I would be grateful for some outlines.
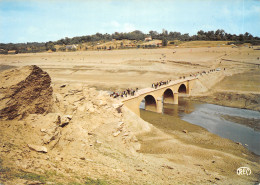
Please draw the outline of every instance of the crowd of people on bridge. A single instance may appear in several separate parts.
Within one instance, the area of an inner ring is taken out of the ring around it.
[[[206,71],[198,72],[194,74],[190,74],[190,77],[196,77],[201,76],[205,74],[209,74],[213,72],[217,71],[217,69],[212,69],[208,71]],[[181,77],[178,78],[180,79],[185,79],[186,77],[185,76],[181,76]],[[225,71],[225,68],[224,69]]]
[[[134,89],[126,88],[128,89],[123,90],[125,91],[119,92],[114,92],[110,94],[110,97],[117,98],[118,97],[122,97],[123,98],[124,97],[133,96],[137,93],[135,92],[138,92],[138,88]]]
[[[122,97],[135,96],[135,95],[138,90],[138,88],[134,89],[133,89],[128,88],[123,91],[119,92],[112,92],[110,95],[110,97],[116,98],[118,97]],[[215,69],[211,69],[208,71],[204,71],[206,70],[192,74],[190,74],[190,77],[196,77],[201,76],[205,74],[208,74],[213,72],[218,71],[219,68]],[[168,85],[171,81],[170,78],[169,80],[156,82],[157,83],[152,83],[152,88],[156,89],[164,85]],[[185,76],[181,76],[180,78],[179,76],[179,79],[183,79],[187,78]],[[224,69],[225,71],[225,68]]]
[[[152,88],[158,89],[157,88],[162,86],[165,85],[169,84],[171,81],[172,80],[168,80],[164,81],[160,81],[152,84]]]

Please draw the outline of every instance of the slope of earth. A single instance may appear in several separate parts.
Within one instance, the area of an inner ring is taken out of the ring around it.
[[[160,184],[216,183],[221,184],[233,183],[238,184],[255,183],[259,177],[259,158],[254,156],[242,147],[226,139],[222,139],[199,128],[191,126],[191,133],[184,133],[177,129],[175,133],[168,133],[162,128],[157,128],[139,118],[125,107],[117,100],[110,98],[107,92],[99,91],[84,85],[75,83],[70,85],[52,85],[53,92],[50,98],[49,94],[42,94],[42,98],[52,99],[46,102],[52,102],[51,109],[45,112],[36,112],[26,111],[23,117],[18,117],[7,119],[1,119],[0,137],[0,182],[5,185],[12,184],[38,184],[42,183],[51,184],[85,184]],[[10,89],[31,76],[31,81],[41,80],[41,75],[31,75],[32,73],[41,74],[37,67],[32,66],[17,69],[16,74],[22,74],[18,80],[14,78],[14,83],[6,84],[5,88]],[[236,169],[241,166],[249,166],[253,172],[251,176],[236,176]],[[0,74],[3,80],[8,74],[10,80],[14,71],[10,70]],[[35,104],[18,105],[14,108],[19,111],[22,106],[29,108]],[[32,88],[38,84],[24,83],[24,88]],[[20,93],[33,94],[34,92],[22,91]],[[204,147],[210,144],[214,140],[212,147]],[[214,168],[211,163],[216,163]],[[5,82],[1,81],[2,87]],[[180,125],[189,124],[185,122]],[[187,139],[181,141],[182,137]],[[157,154],[159,150],[161,155]],[[37,89],[41,91],[45,89]]]
[[[221,105],[233,107],[249,109],[253,110],[260,111],[260,68],[252,69],[237,74],[229,75],[225,75],[219,78],[219,81],[216,83],[211,85],[211,88],[206,88],[203,94],[201,90],[196,95],[194,92],[195,97],[191,97],[191,99],[198,100],[204,102]],[[207,86],[209,78],[207,77],[200,77],[199,80],[201,84],[200,85],[205,88]],[[204,84],[205,86],[201,85]]]

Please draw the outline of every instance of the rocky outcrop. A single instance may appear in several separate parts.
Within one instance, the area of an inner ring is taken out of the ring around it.
[[[42,114],[50,111],[52,106],[52,96],[53,90],[51,86],[51,79],[47,72],[45,72],[37,66],[33,65],[34,66],[28,66],[17,69],[5,71],[0,74],[0,119],[3,120],[21,119],[29,114]]]
[[[46,147],[42,146],[32,145],[34,144],[28,144],[28,147],[32,150],[36,150],[34,151],[46,153],[48,152]]]

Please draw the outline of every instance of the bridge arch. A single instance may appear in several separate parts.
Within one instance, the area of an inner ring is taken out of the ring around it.
[[[157,111],[157,107],[156,98],[155,100],[154,96],[150,95],[146,95],[144,98],[145,104],[145,110],[156,112]]]
[[[178,89],[178,93],[181,93],[186,94],[187,93],[187,89],[185,85],[186,84],[181,84]]]
[[[163,94],[163,103],[173,104],[174,102],[174,95],[173,91],[169,88],[165,90]]]

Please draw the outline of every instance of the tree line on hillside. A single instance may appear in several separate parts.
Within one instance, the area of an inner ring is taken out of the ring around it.
[[[63,46],[59,51],[64,51],[64,45],[82,44],[83,43],[90,42],[94,43],[100,41],[105,41],[103,42],[114,40],[112,39],[119,40],[123,40],[125,39],[130,40],[143,41],[145,38],[150,37],[153,39],[162,40],[163,47],[167,45],[168,41],[180,40],[181,41],[230,41],[229,44],[238,44],[249,43],[253,45],[260,45],[260,37],[255,37],[251,34],[247,32],[243,34],[239,34],[239,35],[227,33],[222,29],[219,29],[215,31],[207,31],[199,30],[196,35],[191,36],[187,33],[183,34],[179,32],[169,32],[165,29],[161,34],[156,31],[151,31],[147,34],[143,33],[144,32],[138,30],[131,32],[126,33],[122,33],[116,32],[112,34],[105,34],[97,33],[93,35],[79,36],[71,38],[66,37],[57,41],[53,41],[38,43],[39,42],[21,43],[15,44],[11,43],[7,44],[0,43],[0,54],[6,54],[10,51],[14,50],[17,53],[31,53],[47,51],[49,50],[56,51],[55,45],[59,45]]]

